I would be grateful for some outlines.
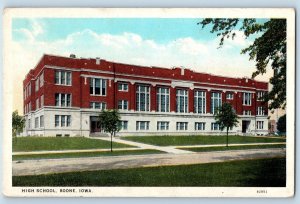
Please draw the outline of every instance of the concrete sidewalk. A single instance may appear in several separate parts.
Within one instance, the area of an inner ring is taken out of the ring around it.
[[[143,167],[168,166],[169,165],[181,165],[198,164],[220,162],[238,160],[255,159],[268,158],[285,157],[286,153],[285,149],[277,148],[271,149],[261,149],[241,150],[225,151],[205,152],[181,154],[163,154],[141,155],[112,156],[108,157],[71,158],[55,159],[29,160],[24,160],[20,162],[16,161],[12,161],[12,172],[13,176],[34,175],[58,173],[70,172],[87,171],[118,169],[123,169]]]
[[[177,147],[167,146],[160,146],[147,144],[136,142],[125,140],[117,138],[113,138],[112,141],[114,142],[121,143],[129,145],[136,146],[143,149],[152,149],[161,151],[174,154],[182,154],[191,153],[191,151],[182,150],[178,149],[175,148]],[[103,140],[110,141],[110,138],[104,137],[99,138],[95,138],[95,139],[99,139]]]

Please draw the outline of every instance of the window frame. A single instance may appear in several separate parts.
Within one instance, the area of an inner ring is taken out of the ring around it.
[[[136,101],[135,99],[136,105],[136,111],[146,112],[150,112],[151,110],[151,89],[150,85],[141,84],[137,84],[136,87]],[[142,98],[144,101],[144,109],[142,106]],[[144,90],[141,89],[143,88]]]
[[[194,113],[201,114],[206,114],[206,91],[202,90],[195,90],[194,93]],[[201,102],[198,101],[202,100],[201,101]]]
[[[179,113],[188,113],[189,111],[189,103],[188,90],[183,88],[179,88],[177,89],[176,90],[176,112]],[[183,104],[180,103],[184,102],[183,103]]]
[[[118,82],[118,91],[127,92],[129,91],[129,84],[125,82]],[[126,89],[124,88],[127,87]]]
[[[66,86],[72,86],[72,71],[66,70],[55,70],[55,75],[54,79],[55,85]],[[64,83],[62,83],[62,82],[64,78]]]
[[[219,108],[222,104],[222,93],[217,91],[212,91],[211,94],[211,108],[210,106],[211,111],[210,109],[211,114],[215,114],[217,108]],[[215,105],[215,101],[217,101],[217,105]],[[216,93],[217,95],[217,96],[215,95]]]
[[[170,88],[166,87],[157,87],[156,92],[157,90],[156,97],[156,111],[159,112],[170,112]]]
[[[252,104],[252,93],[248,92],[243,92],[243,99],[242,97],[243,101],[243,106],[251,106]]]
[[[148,131],[150,126],[150,121],[136,121],[136,130],[139,131]],[[143,127],[144,127],[144,129],[140,128]]]

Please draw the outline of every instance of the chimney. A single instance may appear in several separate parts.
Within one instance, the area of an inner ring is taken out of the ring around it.
[[[181,75],[184,75],[185,69],[186,68],[182,66],[180,67],[181,69]]]
[[[76,55],[74,54],[70,54],[70,58],[76,58]]]
[[[101,60],[98,56],[96,59],[96,64],[99,65],[100,65]]]

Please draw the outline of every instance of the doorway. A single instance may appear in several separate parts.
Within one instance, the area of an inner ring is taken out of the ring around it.
[[[90,116],[90,133],[99,133],[103,130],[101,130],[101,125],[99,119],[99,117],[97,116]]]
[[[246,120],[242,120],[242,133],[246,133],[249,127],[250,123],[250,121]]]

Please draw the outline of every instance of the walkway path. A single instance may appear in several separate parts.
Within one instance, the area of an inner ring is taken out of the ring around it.
[[[170,165],[184,165],[193,164],[210,163],[236,160],[255,159],[264,158],[285,157],[286,153],[285,149],[277,148],[271,149],[260,149],[225,151],[203,152],[198,153],[176,154],[162,154],[142,155],[130,155],[122,156],[100,157],[78,158],[49,159],[37,160],[24,160],[20,162],[13,161],[13,168],[12,170],[13,176],[34,175],[69,172],[102,170],[117,169],[122,169],[142,167],[167,166]]]
[[[189,151],[184,150],[176,149],[176,147],[168,146],[159,146],[147,144],[142,143],[138,142],[130,141],[117,138],[113,138],[112,142],[116,142],[125,144],[139,147],[143,149],[152,149],[166,152],[168,153],[179,154],[192,153]],[[96,139],[98,139],[110,141],[110,138],[106,137],[100,137]]]
[[[179,148],[188,148],[209,147],[221,147],[225,145],[223,144],[199,145],[191,145],[169,146],[158,146],[141,143],[130,141],[114,138],[113,141],[116,142],[135,146],[137,147],[129,148],[114,148],[113,151],[126,151],[146,149],[153,149],[165,152],[174,154],[178,154],[193,153],[192,151],[186,150],[176,149]],[[70,153],[75,153],[96,152],[106,152],[111,150],[109,149],[106,148],[102,149],[94,149],[72,150],[61,150],[39,151],[35,151],[17,152],[13,152],[12,156],[19,155],[30,155],[49,154]],[[233,144],[229,144],[229,146],[242,146],[263,145],[270,145],[287,144],[284,142],[276,142],[272,143],[253,143]],[[111,141],[107,137],[105,138],[96,138],[98,139],[107,140]]]

